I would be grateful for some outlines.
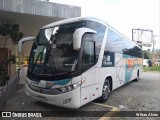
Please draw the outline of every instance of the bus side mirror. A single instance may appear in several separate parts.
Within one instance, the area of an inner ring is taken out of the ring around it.
[[[24,42],[29,41],[34,41],[35,39],[35,37],[25,37],[27,38],[22,38],[18,43],[18,51],[19,55],[18,53],[19,59],[19,69],[21,69],[22,59],[22,46]]]
[[[22,38],[18,43],[18,52],[21,53],[22,51],[22,46],[24,42],[29,41],[34,41],[35,39],[35,37],[24,37],[26,38]]]
[[[75,50],[79,50],[81,47],[82,37],[84,33],[98,33],[96,31],[89,28],[88,28],[83,27],[78,29],[74,32],[73,37],[73,49]]]

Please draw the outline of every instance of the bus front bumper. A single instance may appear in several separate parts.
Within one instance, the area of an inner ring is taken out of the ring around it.
[[[39,101],[50,104],[63,107],[68,108],[70,108],[75,109],[80,107],[80,87],[77,88],[71,91],[64,93],[56,95],[50,95],[36,92],[30,89],[26,83],[26,91],[27,95],[28,95],[33,98]]]

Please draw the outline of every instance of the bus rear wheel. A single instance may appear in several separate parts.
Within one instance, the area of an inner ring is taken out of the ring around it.
[[[138,82],[139,80],[139,69],[137,72],[137,76],[135,80],[134,81]]]
[[[107,100],[109,97],[111,90],[110,88],[112,87],[110,87],[111,85],[109,78],[107,78],[104,83],[102,93],[102,95],[99,99],[98,97],[98,101],[102,103],[107,101]]]

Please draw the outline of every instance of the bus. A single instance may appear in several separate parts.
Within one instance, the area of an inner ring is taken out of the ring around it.
[[[142,51],[140,47],[116,30],[106,23],[96,18],[84,17],[75,18],[67,19],[52,23],[45,26],[41,28],[37,36],[29,38],[30,39],[25,38],[21,40],[18,45],[20,51],[21,51],[22,43],[25,41],[35,39],[30,53],[28,69],[26,77],[26,93],[31,97],[39,101],[50,104],[62,107],[74,109],[78,108],[96,99],[100,102],[105,102],[108,98],[111,92],[117,88],[133,80],[138,81],[140,76],[142,72]]]

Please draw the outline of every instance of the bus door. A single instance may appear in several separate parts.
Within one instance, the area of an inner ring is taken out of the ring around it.
[[[81,87],[81,104],[84,104],[92,100],[97,96],[98,96],[98,89],[96,94],[95,82],[96,68],[94,67],[95,61],[95,42],[93,41],[87,41],[87,39],[84,43],[83,51],[82,60],[82,81],[84,81]]]

